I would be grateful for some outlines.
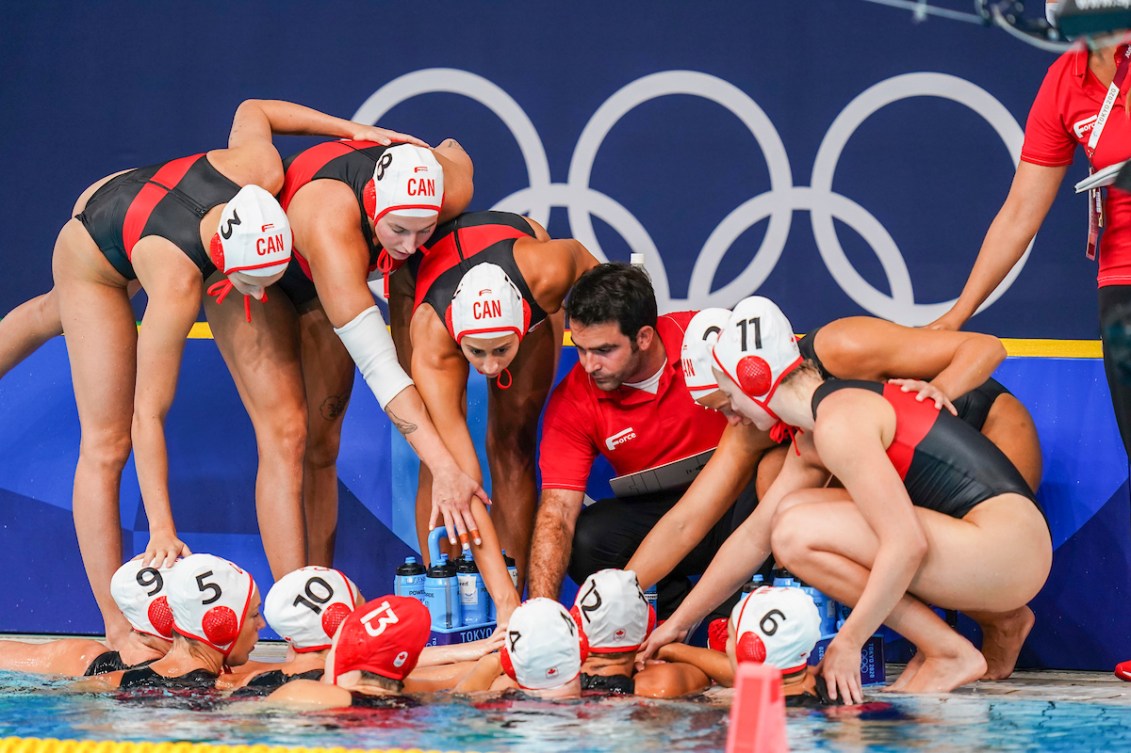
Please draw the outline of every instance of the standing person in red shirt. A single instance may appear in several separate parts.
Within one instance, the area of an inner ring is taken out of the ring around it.
[[[990,226],[963,291],[951,309],[930,326],[939,329],[960,329],[1020,260],[1044,220],[1079,145],[1083,147],[1093,170],[1100,170],[1131,158],[1131,125],[1126,98],[1131,53],[1121,33],[1087,40],[1087,45],[1068,50],[1050,66],[1029,113],[1020,162],[1006,200]],[[1099,243],[1098,295],[1106,374],[1124,446],[1131,454],[1131,384],[1121,377],[1110,351],[1109,330],[1131,311],[1131,193],[1112,189],[1102,201],[1103,233]],[[1122,93],[1105,106],[1105,96],[1112,86]],[[1087,250],[1092,257],[1097,250],[1091,231]],[[1094,207],[1099,195],[1091,195],[1090,206]]]
[[[566,572],[578,583],[597,570],[623,567],[655,523],[674,505],[707,459],[701,456],[717,447],[728,419],[693,402],[685,386],[680,354],[686,325],[695,312],[680,312],[658,316],[654,292],[644,272],[627,264],[596,265],[576,282],[566,306],[579,361],[551,394],[543,422],[540,463],[543,486],[530,557],[529,595],[556,598]],[[722,541],[752,510],[757,500],[751,479],[757,464],[756,456],[730,510],[701,542],[658,586],[658,613],[663,618],[675,608],[689,588],[686,576],[701,573]],[[603,499],[583,508],[588,476],[598,454],[605,456],[623,482],[615,488],[629,487],[619,497]]]

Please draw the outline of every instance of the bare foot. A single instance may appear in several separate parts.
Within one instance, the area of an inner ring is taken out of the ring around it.
[[[992,615],[979,614],[979,624],[983,632],[982,651],[988,668],[982,679],[989,680],[1000,680],[1008,678],[1013,672],[1020,651],[1035,622],[1035,615],[1027,605],[1010,612]]]
[[[906,687],[910,682],[921,667],[925,658],[921,652],[917,652],[908,662],[904,670],[896,680],[890,685],[881,689],[881,692],[904,692]]]
[[[921,666],[914,676],[904,687],[906,693],[944,693],[981,678],[986,671],[986,662],[983,656],[973,645],[963,641],[965,645],[955,652],[925,657]]]

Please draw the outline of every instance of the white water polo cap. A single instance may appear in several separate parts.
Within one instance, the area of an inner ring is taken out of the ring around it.
[[[782,379],[803,362],[790,323],[775,303],[765,297],[751,296],[736,305],[714,348],[713,355],[715,365],[759,408],[776,420],[780,419],[768,406]]]
[[[763,586],[746,595],[732,610],[731,617],[732,627],[735,631],[735,657],[738,662],[756,662],[775,667],[785,674],[790,674],[804,668],[820,636],[821,619],[817,608],[811,597],[800,588]]]
[[[266,287],[277,281],[284,273],[291,259],[293,246],[293,235],[287,216],[278,201],[266,190],[256,185],[246,185],[225,206],[210,246],[210,257],[217,269],[227,276],[238,275],[251,286]]]
[[[474,266],[464,275],[456,289],[445,318],[449,333],[458,344],[466,336],[489,339],[514,334],[521,340],[529,328],[531,313],[529,305],[518,290],[516,285],[500,266],[492,263],[482,263]]]
[[[681,361],[685,379],[685,384],[693,400],[699,400],[718,390],[719,386],[713,372],[713,348],[731,315],[729,310],[722,308],[707,308],[696,313],[688,323],[681,350]]]
[[[594,653],[617,653],[637,650],[655,626],[656,615],[641,589],[635,571],[605,568],[588,576],[579,589],[571,613],[582,629],[588,642],[589,650]]]
[[[389,213],[415,217],[427,217],[439,214],[443,205],[444,187],[444,176],[442,167],[430,149],[408,144],[399,144],[386,148],[377,160],[372,179],[363,190],[363,203],[370,218],[376,222]]]
[[[582,663],[588,654],[585,636],[569,612],[555,600],[539,597],[524,602],[512,613],[500,653],[502,668],[524,690],[548,690],[563,686],[579,676]]]
[[[113,599],[133,628],[137,632],[172,641],[173,636],[173,615],[167,599],[167,579],[172,569],[143,564],[141,559],[134,559],[123,564],[112,576],[110,588]]]
[[[278,580],[269,591],[264,601],[264,617],[270,627],[297,652],[301,653],[328,649],[340,624],[354,609],[360,594],[355,583],[338,570],[316,566],[307,566],[289,573]]]
[[[209,645],[227,656],[244,626],[256,587],[251,575],[225,559],[210,554],[193,554],[177,561],[168,577],[168,597],[174,620],[174,630],[183,636]]]

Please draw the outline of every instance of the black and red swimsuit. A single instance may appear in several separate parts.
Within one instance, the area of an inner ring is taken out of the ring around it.
[[[368,268],[371,273],[378,268],[378,260],[381,256],[381,248],[375,237],[365,208],[364,195],[367,185],[373,180],[376,163],[388,147],[369,141],[340,140],[319,144],[284,160],[285,178],[279,202],[285,211],[298,190],[313,181],[323,179],[336,180],[350,186],[357,199],[360,216],[360,230],[369,250]],[[308,263],[301,250],[295,247],[290,264],[278,285],[297,307],[318,298]],[[391,273],[397,265],[391,265],[386,274]]]
[[[530,307],[531,315],[529,326],[531,330],[546,318],[546,313],[535,300],[514,258],[513,247],[517,240],[524,237],[535,237],[534,231],[521,215],[503,212],[486,211],[464,214],[440,226],[425,245],[423,254],[413,254],[408,263],[415,279],[414,311],[427,302],[444,321],[456,289],[465,274],[476,264],[493,263],[502,268]]]
[[[211,209],[232,199],[241,188],[211,165],[205,154],[198,154],[155,165],[131,170],[109,180],[91,196],[83,212],[75,216],[84,226],[107,259],[122,276],[129,280],[137,279],[132,264],[132,250],[142,238],[155,235],[169,240],[188,256],[206,278],[216,270],[201,240],[200,222]]]
[[[899,385],[853,380],[830,380],[821,385],[812,396],[812,409],[816,417],[823,399],[834,392],[844,389],[862,389],[881,395],[896,411],[896,432],[886,453],[904,483],[913,504],[960,519],[981,502],[1005,493],[1017,493],[1029,499],[1040,508],[1025,480],[1004,454],[987,438],[968,424],[944,410],[940,411],[929,401],[919,402],[915,392],[903,392]]]

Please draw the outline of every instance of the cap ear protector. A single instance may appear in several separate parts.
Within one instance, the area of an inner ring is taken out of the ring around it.
[[[770,391],[773,385],[773,377],[771,367],[765,359],[759,356],[748,355],[741,357],[736,366],[736,374],[738,385],[746,395],[752,398],[762,397]]]
[[[372,177],[365,185],[363,189],[362,198],[363,207],[367,217],[371,220],[374,220],[376,215],[376,190],[375,181]]]
[[[767,656],[767,650],[765,644],[758,635],[751,631],[740,637],[736,642],[735,648],[736,660],[739,662],[747,662],[764,663]]]
[[[225,263],[224,250],[219,232],[213,234],[210,242],[209,251],[210,258],[214,266],[222,273],[225,268]]]
[[[173,630],[174,624],[173,615],[166,596],[162,595],[150,603],[147,610],[147,615],[151,623],[157,630],[162,637],[170,639],[173,637]]]
[[[517,682],[517,678],[515,670],[508,647],[508,640],[510,637],[510,631],[509,631],[500,649],[500,660],[501,668],[508,677]]]
[[[238,636],[240,631],[239,619],[234,610],[227,606],[220,605],[209,609],[202,618],[202,628],[205,636],[209,642],[216,646],[231,644]]]
[[[345,604],[341,602],[335,602],[324,610],[321,619],[321,625],[327,637],[332,640],[343,620],[351,614],[353,610]]]

